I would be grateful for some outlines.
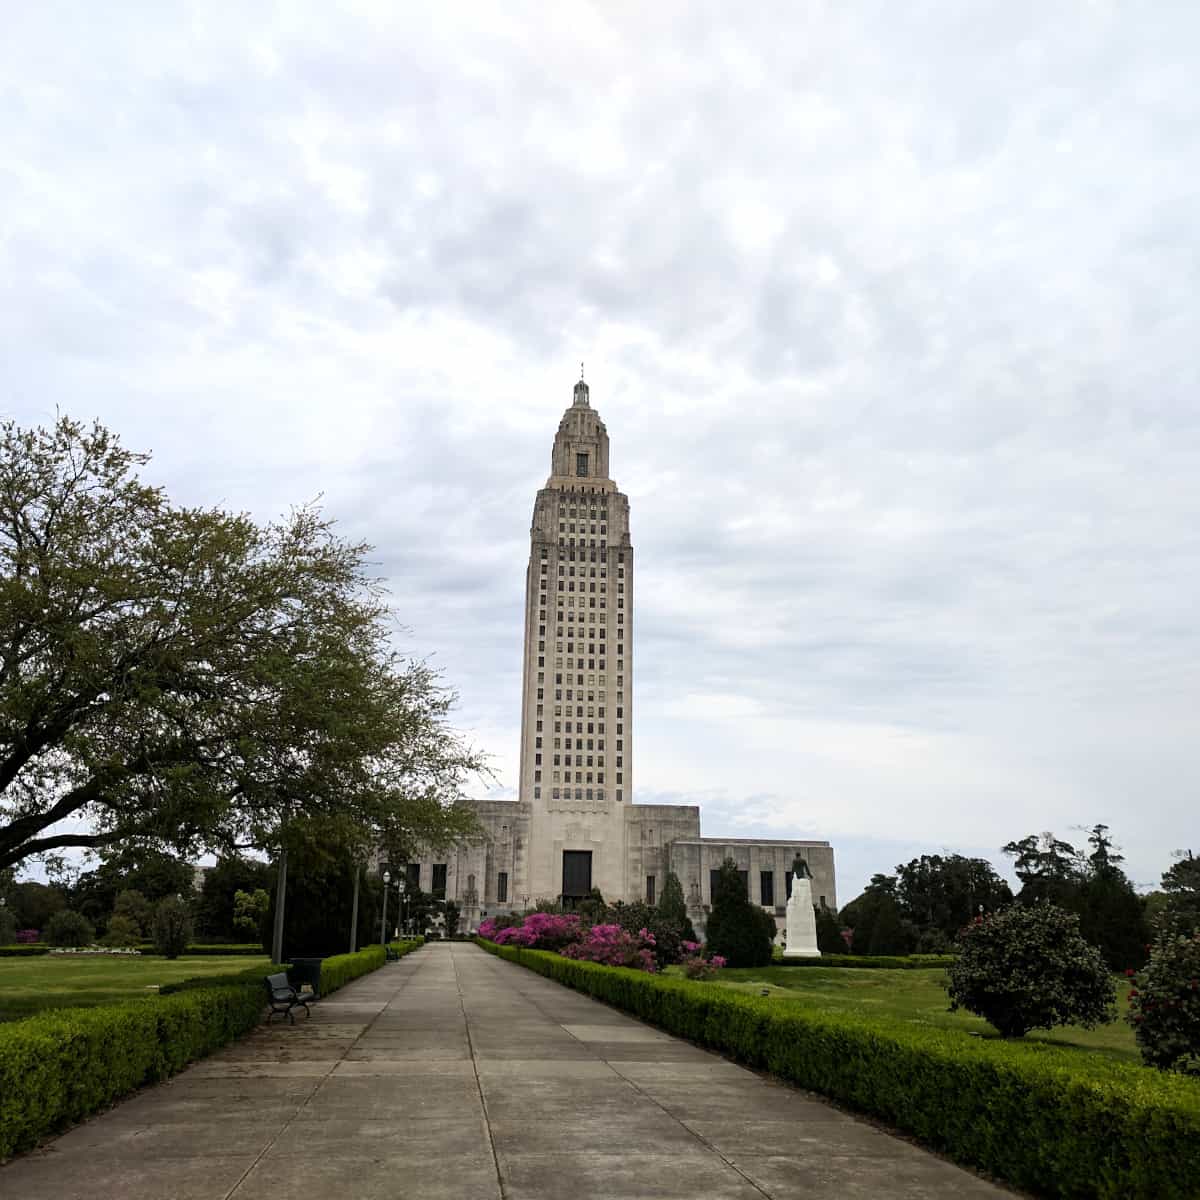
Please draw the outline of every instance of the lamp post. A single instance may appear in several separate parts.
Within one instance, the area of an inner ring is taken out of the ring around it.
[[[386,916],[388,892],[391,879],[390,871],[385,870],[383,874],[383,879],[384,885],[383,892],[381,922],[381,944],[386,946]]]
[[[406,888],[406,880],[402,877],[397,880],[398,904],[403,907]],[[401,916],[400,920],[402,933],[406,931],[404,929],[405,923],[404,910],[401,906]]]

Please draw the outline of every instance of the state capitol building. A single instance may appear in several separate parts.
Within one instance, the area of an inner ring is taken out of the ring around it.
[[[813,901],[836,907],[833,850],[826,841],[702,838],[698,806],[634,804],[633,778],[633,703],[634,565],[629,502],[610,476],[608,433],[581,378],[554,437],[549,478],[534,500],[526,580],[519,799],[476,802],[486,841],[430,853],[408,866],[408,881],[462,906],[461,928],[474,929],[485,914],[524,909],[540,898],[559,898],[571,905],[597,887],[607,901],[655,900],[668,870],[679,877],[694,925],[703,929],[713,876],[726,856],[736,861],[752,898],[775,914],[782,929],[794,855],[800,852],[813,872]]]

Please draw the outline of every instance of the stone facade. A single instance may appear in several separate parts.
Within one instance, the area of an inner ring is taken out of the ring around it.
[[[752,897],[774,912],[782,930],[792,858],[802,853],[812,870],[814,898],[836,907],[833,851],[828,842],[702,838],[698,806],[633,805],[632,741],[633,565],[628,500],[609,476],[609,441],[606,427],[591,405],[588,385],[580,379],[553,443],[550,476],[535,498],[526,579],[519,799],[479,803],[484,842],[426,855],[408,868],[425,892],[435,888],[463,906],[463,928],[472,929],[488,913],[526,908],[539,898],[562,897],[570,902],[596,886],[607,900],[656,899],[668,870],[680,878],[694,923],[701,929],[710,899],[710,876],[728,856],[745,872]]]

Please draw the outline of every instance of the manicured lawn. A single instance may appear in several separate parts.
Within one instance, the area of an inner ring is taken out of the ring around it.
[[[782,1004],[795,1004],[829,1010],[865,1009],[912,1023],[957,1028],[986,1037],[997,1036],[987,1023],[962,1011],[950,1014],[943,984],[947,975],[943,969],[921,970],[873,970],[767,967],[722,970],[719,977],[721,985],[758,996],[764,987]],[[1127,1061],[1140,1062],[1131,1028],[1122,1019],[1090,1031],[1071,1026],[1028,1035],[1026,1040],[1083,1048]],[[1122,1016],[1127,1010],[1128,983],[1122,978],[1118,983],[1118,1011]],[[674,974],[679,968],[668,968]]]
[[[0,958],[0,1021],[14,1020],[47,1008],[94,1005],[154,995],[157,985],[197,976],[227,974],[269,964],[269,957],[229,956],[193,956],[169,960],[156,956],[79,956],[50,954],[26,958]]]

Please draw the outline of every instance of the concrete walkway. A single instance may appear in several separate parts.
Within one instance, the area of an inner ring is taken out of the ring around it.
[[[261,1200],[265,1197],[556,1200],[659,1197],[754,1200],[770,1197],[994,1198],[1011,1194],[788,1086],[776,1084],[467,944],[431,945],[346,987],[316,1007],[311,1020],[262,1028],[248,1038],[0,1169],[0,1196],[18,1200]]]

